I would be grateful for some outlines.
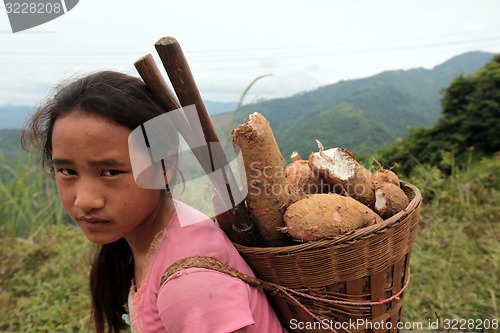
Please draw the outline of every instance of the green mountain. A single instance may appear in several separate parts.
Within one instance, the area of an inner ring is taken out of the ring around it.
[[[226,113],[236,109],[238,103],[234,102],[221,102],[205,100],[204,103],[208,113],[211,115],[213,115],[221,113]]]
[[[0,130],[5,129],[18,129],[22,128],[29,117],[36,109],[32,106],[25,105],[17,106],[7,104],[0,107]],[[238,103],[234,102],[218,102],[205,100],[205,105],[210,115],[229,112],[235,109]]]
[[[418,69],[389,71],[367,78],[355,80],[343,81],[289,97],[264,101],[243,108],[235,118],[240,121],[245,113],[260,112],[269,120],[277,141],[285,159],[295,150],[304,158],[317,149],[315,139],[319,139],[327,147],[337,146],[344,147],[358,155],[372,155],[378,147],[407,134],[408,127],[431,126],[440,116],[440,101],[442,89],[448,86],[454,78],[461,74],[465,75],[472,74],[491,60],[493,54],[481,52],[471,52],[457,56],[442,64],[431,69]],[[220,129],[228,126],[233,115],[224,114],[212,117]]]
[[[371,155],[379,147],[407,134],[408,127],[431,126],[440,116],[440,101],[442,89],[448,86],[454,78],[461,74],[468,75],[473,73],[492,59],[493,54],[481,52],[471,52],[457,56],[431,69],[416,68],[418,69],[388,71],[363,79],[344,81],[321,87],[315,90],[300,93],[290,97],[263,101],[241,108],[238,114],[228,113],[212,115],[214,126],[218,132],[221,140],[228,139],[230,131],[250,112],[260,112],[269,120],[284,157],[288,158],[293,151],[298,151],[304,159],[311,152],[317,149],[315,139],[321,140],[325,147],[340,146],[348,149],[357,155]],[[0,129],[0,151],[6,153],[19,148],[19,132]],[[26,115],[18,109],[16,113]],[[224,103],[221,107],[231,107]]]
[[[29,115],[33,113],[34,109],[32,106],[15,106],[8,104],[6,105],[0,106],[0,129],[12,129],[17,128],[17,129],[21,128],[29,116]]]

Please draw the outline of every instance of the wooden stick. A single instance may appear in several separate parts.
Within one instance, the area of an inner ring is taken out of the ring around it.
[[[224,154],[201,97],[186,60],[176,40],[172,38],[175,50],[156,45],[158,51],[170,78],[179,101],[168,87],[150,54],[136,61],[136,68],[147,85],[168,109],[177,108],[194,104],[196,108],[208,149],[210,161],[206,161],[206,157],[196,154],[196,148],[193,152],[208,175],[213,171],[220,167],[228,164],[227,159]],[[226,207],[227,213],[220,214],[218,222],[231,240],[240,244],[250,246],[259,246],[263,244],[250,219],[244,201],[232,207]],[[226,182],[224,189],[220,188],[220,184],[211,178],[217,193],[225,190],[229,195],[233,204],[232,193],[229,184],[237,184],[231,171],[227,173],[223,172]],[[172,80],[172,67],[165,66],[166,58],[176,60],[175,68],[178,74]],[[214,150],[219,160],[212,160]],[[211,170],[207,170],[206,165],[211,166]]]
[[[163,37],[155,43],[155,47],[165,68],[177,96],[182,106],[195,105],[203,130],[206,142],[220,142],[214,129],[200,93],[183,52],[179,44],[175,38],[171,37]]]
[[[181,109],[180,103],[172,90],[168,86],[157,66],[151,54],[142,57],[134,63],[135,67],[145,83],[155,96],[163,105],[167,111],[171,111]],[[176,117],[176,122],[183,121],[181,124],[177,123],[176,125],[178,130],[184,138],[190,147],[194,147],[196,142],[187,118]],[[192,149],[193,153],[216,188],[216,194],[217,190],[221,190],[221,188],[217,188],[221,185],[211,177],[211,169],[206,167],[210,165],[208,154],[203,154],[202,150],[196,149]],[[227,223],[220,228],[226,229],[231,228],[231,225],[227,226]],[[216,203],[222,202],[222,198],[217,198]],[[218,205],[219,210],[224,209]],[[228,235],[232,230],[227,230]]]
[[[173,92],[168,86],[154,60],[151,54],[147,54],[136,61],[134,65],[140,75],[147,86],[166,108],[169,111],[175,110],[181,108],[181,106],[177,98]]]
[[[145,83],[155,96],[163,105],[167,111],[177,110],[181,108],[179,101],[172,90],[168,86],[150,53],[142,57],[135,62],[134,65]],[[232,219],[228,219],[227,213],[217,215],[217,221],[227,235],[234,239],[234,232],[232,229]],[[201,150],[194,149],[193,153],[207,174],[210,175],[211,171],[207,166],[211,165],[207,154],[201,154]],[[189,125],[186,118],[186,123],[181,124],[179,126],[189,130],[183,130],[182,134],[188,144],[192,147],[195,141],[191,134]],[[221,207],[222,200],[217,194],[218,198],[214,198],[214,204],[217,203],[216,211],[222,210],[226,207]],[[220,186],[216,181],[209,176],[215,187]],[[217,188],[216,188],[214,193],[218,193]]]
[[[214,157],[214,150],[218,151],[219,161],[211,160],[211,165],[214,171],[216,164],[220,166],[226,166],[228,162],[212,124],[195,81],[181,47],[175,38],[171,37],[163,37],[154,45],[157,51],[173,86],[176,94],[182,106],[195,105],[198,115],[209,150],[210,157]],[[231,190],[229,184],[236,184],[233,173],[229,172],[224,174],[227,188],[227,192],[231,198],[233,207],[228,207],[232,217],[232,226],[236,231],[239,236],[239,241],[250,245],[257,246],[262,244],[262,240],[257,233],[253,224],[249,217],[247,209],[243,201],[237,204],[233,201]]]

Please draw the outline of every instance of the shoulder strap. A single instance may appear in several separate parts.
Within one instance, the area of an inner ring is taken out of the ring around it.
[[[261,280],[255,277],[242,273],[235,269],[211,257],[195,256],[192,257],[184,258],[177,261],[167,268],[162,276],[161,280],[160,287],[164,285],[168,278],[174,274],[189,268],[203,268],[217,271],[239,279],[251,285],[259,288],[272,295],[281,294],[280,296],[284,297],[286,301],[300,308],[310,315],[310,316],[320,322],[321,318],[304,305],[294,296],[291,294],[298,294],[301,296],[312,299],[318,300],[319,298],[295,291],[292,289]]]
[[[239,279],[253,286],[263,289],[265,288],[265,282],[257,278],[241,272],[211,257],[193,256],[194,257],[189,257],[178,260],[165,270],[162,276],[160,287],[167,281],[167,279],[175,273],[190,268],[203,268],[217,271]]]

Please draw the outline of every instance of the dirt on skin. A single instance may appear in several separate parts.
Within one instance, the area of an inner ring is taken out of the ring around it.
[[[290,244],[290,239],[279,230],[285,226],[282,214],[290,202],[290,196],[285,175],[285,164],[269,123],[259,112],[251,113],[249,121],[233,130],[233,143],[240,147],[243,158],[248,188],[248,193],[246,201],[250,215],[258,232],[267,246],[282,246]]]
[[[321,191],[323,184],[320,178],[316,176],[309,166],[308,160],[296,159],[286,166],[285,172],[286,176],[286,180],[290,187],[293,187],[295,193],[294,193],[297,198],[301,198],[309,194],[313,194]]]
[[[373,182],[378,182],[379,184],[386,183],[391,183],[395,185],[400,186],[400,180],[396,173],[395,173],[390,169],[385,169],[375,158],[374,160],[377,165],[378,165],[378,169],[373,173],[371,178]]]
[[[383,222],[382,218],[369,208],[363,204],[352,198],[333,193],[326,194],[314,194],[309,197],[296,202],[290,205],[283,216],[287,227],[283,230],[290,235],[293,239],[300,241],[311,241],[335,237],[354,230],[378,223]]]
[[[399,185],[395,185],[392,183],[380,183],[382,184],[375,183],[375,193],[376,199],[374,208],[377,213],[385,219],[390,217],[394,215],[408,206],[409,200],[405,192],[401,189]]]

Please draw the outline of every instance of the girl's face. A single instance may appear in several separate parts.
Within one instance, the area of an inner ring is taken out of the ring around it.
[[[140,233],[143,227],[147,228],[154,220],[158,211],[161,198],[160,191],[139,188],[134,182],[128,148],[128,137],[131,132],[128,128],[118,125],[96,115],[87,115],[76,110],[55,121],[52,134],[52,157],[57,188],[63,205],[68,213],[91,242],[102,244],[111,243],[121,238]]]

